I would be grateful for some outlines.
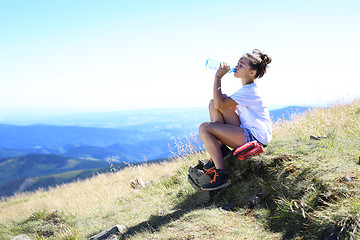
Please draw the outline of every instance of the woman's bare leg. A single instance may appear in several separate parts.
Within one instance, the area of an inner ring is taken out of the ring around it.
[[[209,105],[209,109],[210,117],[211,122],[215,122],[229,124],[237,126],[240,126],[240,121],[238,116],[235,111],[235,109],[230,108],[222,110],[219,110],[215,108],[213,100],[211,100]]]
[[[203,123],[200,127],[199,133],[202,140],[205,146],[211,157],[214,162],[217,169],[224,169],[225,167],[222,155],[220,149],[220,145],[218,141],[222,143],[231,147],[236,148],[246,143],[246,138],[243,129],[234,125],[218,123]]]
[[[246,143],[246,140],[243,129],[240,126],[240,121],[238,116],[233,109],[230,108],[220,111],[214,107],[213,101],[211,101],[209,106],[210,116],[211,122],[206,122],[201,125],[199,129],[199,134],[217,169],[225,169],[225,165],[223,159],[220,148],[220,145],[223,144],[236,148]]]

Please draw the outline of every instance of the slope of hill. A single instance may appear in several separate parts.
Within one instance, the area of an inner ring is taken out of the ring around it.
[[[359,148],[360,142],[360,99],[348,105],[338,105],[328,109],[317,109],[295,118],[290,122],[279,122],[274,129],[274,138],[263,154],[241,162],[233,158],[226,160],[234,183],[227,188],[214,194],[208,199],[205,192],[194,190],[187,181],[187,166],[196,164],[198,159],[208,157],[206,152],[196,152],[180,156],[169,162],[154,164],[145,164],[106,174],[101,174],[87,180],[60,186],[49,191],[40,191],[29,194],[21,194],[0,203],[0,239],[7,239],[23,233],[37,239],[85,239],[117,224],[124,225],[126,230],[118,239],[312,239],[360,239],[360,182]],[[147,187],[134,190],[130,186],[130,181],[142,178]],[[194,149],[192,145],[181,145],[179,151]]]
[[[19,192],[23,191],[36,189],[35,186],[38,188],[50,186],[61,183],[61,181],[51,182],[45,183],[44,178],[39,179],[39,177],[78,170],[93,169],[109,167],[109,163],[102,161],[89,161],[53,155],[45,155],[31,154],[25,156],[9,158],[4,158],[0,159],[0,196],[7,196],[11,195],[15,192]],[[46,178],[50,179],[52,176]]]
[[[77,170],[104,167],[110,165],[106,162],[100,161],[88,161],[70,158],[66,158],[61,156],[49,155],[42,155],[32,154],[19,157],[10,158],[6,158],[0,159],[0,184],[3,183],[4,179],[12,180],[21,177],[34,177],[64,172],[72,170]]]

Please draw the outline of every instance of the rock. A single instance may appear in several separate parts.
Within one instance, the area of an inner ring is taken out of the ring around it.
[[[258,206],[261,202],[260,198],[256,195],[254,195],[250,200],[252,204],[256,207],[258,207]]]
[[[310,139],[315,140],[320,140],[325,138],[327,137],[319,136],[312,136],[311,134]]]
[[[194,189],[201,189],[201,186],[210,182],[211,181],[211,177],[209,175],[205,175],[205,171],[199,168],[197,167],[199,166],[190,166],[188,172],[188,180],[191,185]]]
[[[164,174],[160,179],[169,178],[169,175],[168,174]]]
[[[105,240],[119,240],[119,237],[116,235],[111,235]]]
[[[146,186],[143,180],[139,177],[135,180],[131,181],[131,183],[130,184],[133,189],[138,189],[145,188]]]
[[[89,238],[89,240],[117,240],[119,239],[119,235],[125,232],[126,231],[126,227],[123,225],[115,225],[115,226],[109,229],[103,231],[98,234],[95,235]]]
[[[31,240],[31,238],[24,234],[23,234],[16,236],[10,239],[13,240]]]
[[[221,209],[226,211],[230,211],[235,210],[236,206],[234,204],[230,203],[231,204],[228,204],[221,206]]]
[[[347,176],[343,179],[346,179],[344,180],[348,182],[352,181],[352,178]]]
[[[345,239],[345,233],[341,227],[339,226],[331,226],[329,227],[323,231],[322,236],[321,235],[319,239],[324,240],[332,240]]]

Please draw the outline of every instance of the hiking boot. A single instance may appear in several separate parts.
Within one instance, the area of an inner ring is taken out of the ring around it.
[[[206,171],[210,170],[215,168],[215,165],[212,159],[210,157],[210,160],[208,162],[204,164],[203,169]]]
[[[209,169],[204,175],[214,173],[214,177],[213,180],[210,181],[210,183],[202,185],[201,188],[202,190],[207,191],[217,190],[228,186],[231,182],[230,176],[228,175],[226,170],[224,169]]]
[[[211,170],[209,169],[214,169],[215,167],[215,165],[212,159],[210,157],[210,160],[208,162],[204,163],[203,169],[206,171]],[[222,154],[223,159],[224,158],[232,151],[225,145],[221,145],[220,149]]]
[[[223,158],[227,157],[227,155],[231,152],[233,152],[225,145],[221,145],[220,148],[222,155]]]

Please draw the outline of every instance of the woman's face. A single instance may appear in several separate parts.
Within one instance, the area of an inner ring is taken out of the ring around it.
[[[242,78],[246,79],[249,78],[253,78],[254,76],[254,71],[256,71],[250,68],[249,62],[246,58],[242,57],[238,62],[237,67],[236,65],[236,70],[234,73],[234,77],[238,78]]]

